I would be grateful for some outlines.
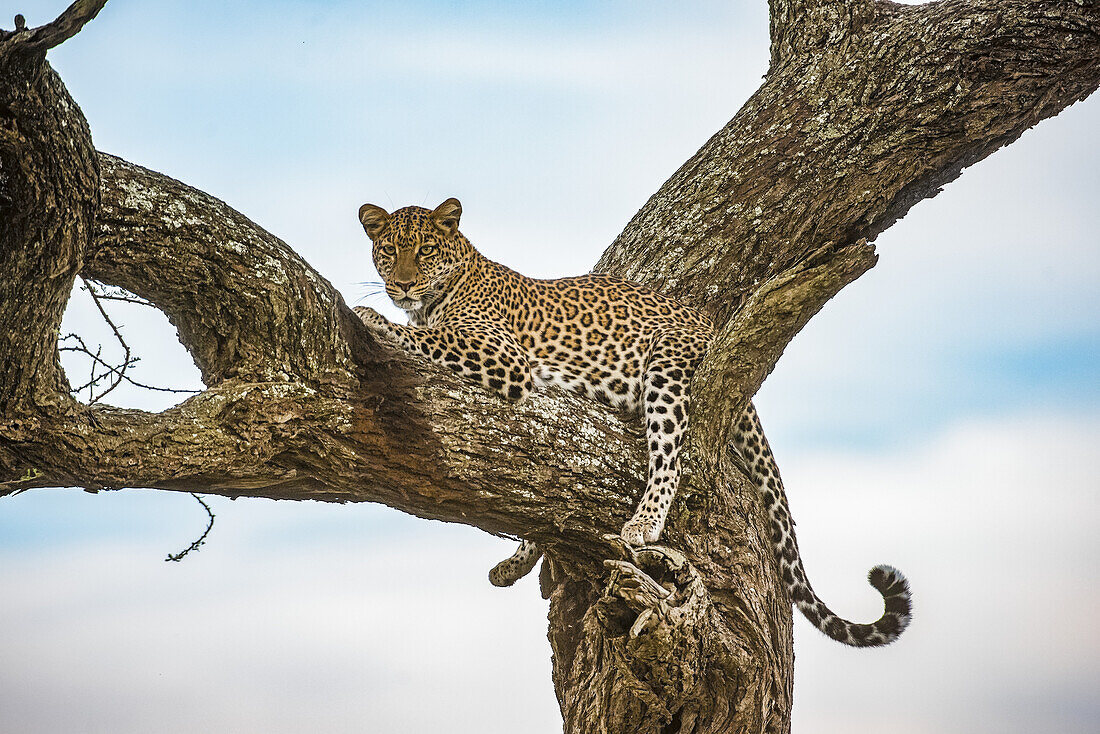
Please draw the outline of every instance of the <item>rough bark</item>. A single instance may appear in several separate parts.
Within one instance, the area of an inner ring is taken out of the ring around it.
[[[642,484],[644,451],[637,426],[598,406],[555,391],[515,408],[415,357],[389,351],[360,326],[335,290],[282,242],[217,200],[157,173],[94,151],[84,118],[44,59],[46,49],[74,35],[106,2],[78,2],[49,27],[0,33],[0,314],[0,495],[43,486],[163,488],[237,496],[381,502],[419,516],[472,524],[491,532],[531,538],[549,550],[541,585],[551,604],[549,634],[554,654],[554,683],[569,732],[781,732],[789,730],[793,662],[790,607],[777,582],[757,500],[726,447],[729,424],[766,377],[788,341],[829,298],[875,263],[870,241],[917,202],[1032,125],[1091,93],[1100,81],[1100,12],[1090,3],[1020,0],[949,1],[914,7],[858,0],[772,0],[772,66],[764,83],[737,115],[659,190],[606,252],[598,268],[655,285],[712,313],[720,333],[696,381],[688,471],[661,547],[636,553],[603,536],[621,527]],[[56,354],[61,315],[77,272],[147,297],[169,316],[202,372],[207,390],[162,413],[85,406],[71,398]]]
[[[4,414],[30,403],[52,404],[66,389],[57,354],[57,333],[69,293],[89,242],[99,194],[97,160],[86,121],[53,70],[43,62],[47,50],[75,34],[103,6],[104,2],[78,3],[45,27],[8,34],[0,32],[0,243],[0,321],[8,332],[0,345],[0,409]],[[17,328],[30,323],[33,328]]]

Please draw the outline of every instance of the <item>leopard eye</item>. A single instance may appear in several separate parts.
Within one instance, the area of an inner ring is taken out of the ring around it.
[[[381,247],[382,254],[393,256],[396,252],[396,248],[392,245],[385,245]]]
[[[427,256],[433,255],[436,251],[438,249],[436,245],[424,245],[420,247],[419,252],[420,255]]]

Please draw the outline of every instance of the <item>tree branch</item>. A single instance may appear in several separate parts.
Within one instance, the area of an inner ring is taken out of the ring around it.
[[[77,0],[52,22],[29,31],[24,39],[20,37],[19,41],[29,47],[43,50],[47,50],[57,46],[76,35],[89,21],[93,19],[106,4],[107,0]]]
[[[1100,10],[1052,0],[944,2],[912,8],[877,2],[870,18],[862,2],[775,1],[773,7],[773,69],[744,108],[658,191],[605,253],[598,268],[653,285],[712,312],[720,332],[693,387],[696,404],[686,475],[663,540],[678,549],[655,570],[627,560],[601,603],[602,561],[615,551],[602,536],[621,527],[641,486],[645,452],[637,427],[595,404],[553,391],[515,408],[417,357],[391,351],[373,339],[329,284],[280,241],[222,203],[166,177],[94,151],[82,116],[40,54],[3,53],[28,34],[0,36],[0,318],[9,333],[0,343],[0,495],[38,486],[149,487],[240,496],[382,502],[407,512],[533,539],[551,554],[542,579],[551,607],[555,683],[568,721],[581,730],[594,713],[611,714],[609,731],[656,732],[675,722],[696,732],[785,730],[790,707],[791,653],[789,602],[779,590],[759,502],[726,448],[727,427],[794,335],[826,300],[874,264],[873,250],[864,243],[970,165],[1100,84]],[[159,414],[82,405],[71,398],[57,359],[58,325],[76,272],[146,297],[169,316],[202,371],[207,390]],[[675,660],[692,660],[679,675],[666,675]],[[75,3],[69,11],[89,13],[96,3]],[[68,20],[53,31],[56,39],[73,29]]]
[[[0,340],[0,415],[19,406],[35,405],[49,411],[67,389],[58,358],[57,336],[64,308],[91,237],[91,227],[99,201],[98,164],[87,123],[79,109],[45,59],[43,43],[75,30],[98,11],[97,3],[79,2],[71,6],[57,21],[34,31],[0,32],[0,274],[0,323],[5,324],[6,338]]]
[[[33,467],[39,477],[17,487],[75,485],[92,489],[139,486],[239,495],[384,502],[421,516],[475,523],[496,533],[520,533],[544,540],[549,547],[571,542],[597,562],[605,547],[589,528],[613,529],[629,516],[630,500],[641,483],[642,450],[634,428],[568,394],[538,396],[517,411],[484,392],[419,359],[384,349],[365,330],[331,287],[284,244],[225,205],[163,176],[103,155],[103,208],[85,274],[145,297],[165,311],[200,364],[210,389],[161,414],[83,406],[69,401],[60,420],[9,414],[1,425],[0,463],[9,479],[22,478]],[[500,456],[525,456],[530,463],[503,467]],[[546,499],[557,497],[558,507],[576,504],[581,509],[564,516]],[[472,424],[481,427],[474,441],[465,429]],[[592,483],[588,472],[598,473],[604,481]],[[577,414],[593,414],[578,424]]]
[[[1030,127],[1093,92],[1100,83],[1100,8],[1057,0],[978,0],[907,6],[877,3],[875,21],[846,43],[790,58],[781,68],[773,67],[764,83],[739,112],[656,192],[599,260],[597,269],[651,284],[710,311],[721,325],[728,321],[756,285],[792,267],[828,243],[869,242],[921,200],[935,195],[965,168],[1013,140]]]
[[[539,424],[526,432],[507,417],[482,394],[412,357],[387,353],[360,329],[330,285],[281,242],[220,202],[172,180],[108,156],[102,156],[104,202],[86,274],[146,297],[169,315],[211,385],[222,389],[191,399],[173,415],[99,414],[71,403],[63,412],[73,422],[60,444],[82,447],[66,470],[50,473],[25,420],[8,435],[26,440],[6,462],[9,477],[24,477],[30,455],[43,483],[64,482],[94,488],[133,485],[179,488],[201,480],[209,491],[291,497],[295,491],[331,499],[375,499],[421,515],[469,522],[475,510],[482,528],[554,541],[555,534],[615,528],[638,484],[637,464],[597,461],[543,441],[555,415],[578,412],[566,396],[542,397],[516,415]],[[902,147],[871,145],[819,126],[803,106],[778,103],[777,93],[810,94],[800,78],[768,82],[734,121],[663,187],[606,254],[600,266],[643,280],[667,279],[673,290],[726,316],[749,297],[752,284],[807,265],[821,236],[872,231],[890,215],[880,196],[851,195],[867,177],[857,163],[877,154],[876,176],[886,161],[904,163],[889,181],[896,193],[909,189],[927,168],[925,151],[916,159]],[[764,297],[718,340],[700,395],[700,403],[739,405],[770,369],[788,340],[827,295],[863,271],[846,262],[848,277],[799,292],[798,301]],[[460,426],[483,425],[491,446],[538,459],[502,483],[486,461],[473,472]],[[608,436],[621,445],[617,457],[637,456],[637,440],[616,419],[595,409],[595,423],[576,429],[554,426],[572,444],[605,453]],[[108,440],[96,450],[84,436],[92,426],[115,423],[115,437],[141,441],[153,435],[169,438],[137,462],[111,462],[120,442]],[[1072,63],[1057,88],[1095,86],[1094,63],[1079,61],[1096,40],[1073,34],[1055,44]],[[592,471],[576,472],[569,465],[598,466],[618,495],[611,500],[602,490],[580,497],[553,487],[565,476],[591,480]],[[915,127],[883,109],[903,101],[893,93],[873,113],[875,129],[896,135],[914,134]],[[987,141],[928,125],[918,132],[952,150]],[[318,465],[316,445],[336,449],[346,467],[337,473]],[[861,94],[875,96],[871,73],[835,77],[843,91],[859,81]],[[780,306],[789,317],[785,330],[752,328],[769,322],[765,312]],[[199,447],[180,434],[196,422],[217,439]],[[1022,124],[992,97],[965,107],[1005,111],[1007,127]],[[461,506],[472,487],[494,499],[492,507]],[[1048,75],[1018,82],[1032,96],[1051,88]],[[820,191],[822,160],[842,163]],[[565,523],[552,510],[555,506],[586,507]],[[911,17],[878,41],[916,31]],[[261,396],[285,410],[247,412]],[[1096,17],[1069,13],[1058,22],[1089,25]],[[424,494],[412,500],[392,487],[421,485]],[[428,466],[443,467],[444,479],[425,482]],[[1045,92],[1044,114],[1066,101]],[[410,446],[421,452],[413,462],[392,458],[408,454]],[[513,509],[502,513],[500,500],[508,493]],[[584,431],[600,436],[598,446],[583,440]],[[645,231],[650,235],[644,250],[634,247]],[[241,449],[258,461],[238,461]],[[761,136],[766,136],[757,153],[749,151]],[[1057,61],[1036,62],[1049,71]],[[542,499],[526,500],[533,489]],[[999,48],[997,38],[981,42]]]
[[[101,155],[104,198],[97,222],[97,241],[85,269],[88,276],[123,288],[151,302],[168,314],[200,369],[205,383],[212,386],[234,376],[258,381],[300,379],[312,385],[344,380],[353,367],[346,343],[339,338],[342,301],[329,284],[284,243],[220,201],[175,180],[108,155]]]

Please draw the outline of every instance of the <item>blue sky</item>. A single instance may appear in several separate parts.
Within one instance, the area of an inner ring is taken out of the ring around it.
[[[1095,560],[1100,428],[1100,154],[1100,102],[1077,104],[970,170],[878,238],[881,263],[827,306],[791,345],[756,400],[786,478],[808,571],[830,606],[855,618],[879,613],[862,575],[874,562],[892,562],[912,576],[917,619],[905,638],[887,650],[859,653],[831,644],[798,620],[795,731],[843,732],[879,729],[901,710],[911,732],[1090,732],[1099,713],[1100,639],[1088,612],[1100,599],[1088,581]],[[374,274],[355,212],[365,200],[392,208],[458,196],[464,203],[463,231],[489,255],[534,276],[583,273],[658,185],[730,117],[759,83],[767,62],[766,3],[538,3],[192,2],[111,0],[96,21],[50,56],[91,123],[97,146],[217,195],[287,241],[355,303]],[[488,588],[484,574],[510,545],[467,528],[417,520],[381,508],[211,499],[219,521],[204,550],[178,565],[162,561],[202,531],[203,510],[186,495],[133,491],[97,495],[59,489],[0,500],[0,584],[12,599],[0,606],[0,626],[21,632],[0,642],[0,731],[147,731],[153,719],[169,731],[315,731],[360,731],[366,719],[389,731],[558,731],[542,602],[532,581],[505,592]],[[131,309],[119,313],[142,357],[138,377],[155,383],[197,386],[197,374],[164,317]],[[33,9],[2,1],[0,19],[23,11],[32,26],[51,18],[66,2],[35,0]],[[66,314],[66,328],[103,336],[80,293]],[[165,396],[119,391],[119,403],[156,409],[172,402]]]

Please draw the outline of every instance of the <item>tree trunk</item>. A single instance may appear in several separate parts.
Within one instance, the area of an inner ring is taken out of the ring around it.
[[[1100,81],[1100,10],[1085,0],[951,0],[915,7],[860,0],[772,0],[772,64],[764,83],[737,115],[661,187],[608,249],[597,268],[656,286],[711,313],[720,332],[696,378],[687,471],[661,546],[635,552],[604,536],[621,528],[643,483],[644,452],[639,427],[598,405],[552,390],[515,408],[415,356],[392,351],[372,338],[329,284],[282,242],[218,200],[156,173],[94,150],[86,122],[45,59],[46,50],[76,34],[107,0],[80,0],[47,27],[0,32],[0,311],[6,329],[0,343],[0,496],[35,487],[75,486],[93,490],[146,487],[236,496],[381,502],[417,516],[471,524],[492,533],[530,538],[548,551],[540,582],[549,600],[555,688],[569,732],[788,732],[793,664],[790,605],[776,579],[761,507],[728,447],[730,425],[774,365],[788,341],[839,290],[875,264],[872,238],[973,163],[1094,90]],[[162,413],[83,405],[72,398],[57,356],[58,328],[76,274],[138,293],[167,314],[201,370],[207,390]]]

